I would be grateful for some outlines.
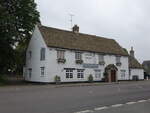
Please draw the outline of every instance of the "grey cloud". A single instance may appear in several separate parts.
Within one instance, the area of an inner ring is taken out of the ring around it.
[[[69,14],[71,13],[75,15],[73,18],[73,22],[74,24],[78,24],[80,27],[80,32],[102,36],[116,39],[120,44],[121,45],[129,50],[131,46],[133,46],[135,50],[137,59],[138,59],[142,62],[143,60],[150,59],[150,52],[149,54],[150,46],[150,13],[149,15],[150,7],[150,1],[148,0],[94,0],[35,0],[38,5],[38,9],[40,12],[42,24],[53,27],[70,30],[70,24],[69,20],[70,20]]]

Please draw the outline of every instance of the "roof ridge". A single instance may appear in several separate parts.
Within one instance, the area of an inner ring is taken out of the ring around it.
[[[89,51],[100,52],[110,54],[114,54],[119,55],[128,56],[128,53],[125,51],[123,49],[117,41],[113,39],[101,37],[100,36],[92,35],[81,33],[76,33],[69,31],[61,29],[49,27],[47,26],[38,26],[39,29],[47,45],[48,46],[64,48],[80,50]]]
[[[91,36],[97,38],[101,38],[109,40],[115,40],[111,38],[107,38],[102,36],[95,35],[84,33],[78,32],[80,33],[76,33],[79,34],[80,35],[84,35]],[[76,34],[71,31],[64,29],[56,28],[43,25],[39,26],[40,27],[45,27],[51,29],[53,29],[65,32]]]

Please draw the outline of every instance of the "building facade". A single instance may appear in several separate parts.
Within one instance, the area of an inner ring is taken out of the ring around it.
[[[92,75],[94,81],[100,81],[104,80],[110,82],[115,82],[119,80],[128,80],[132,79],[132,75],[136,75],[139,76],[139,79],[143,79],[143,73],[142,68],[135,70],[130,66],[129,57],[128,53],[114,40],[87,34],[79,33],[79,28],[76,24],[73,28],[73,31],[67,31],[48,27],[42,26],[36,26],[31,39],[28,46],[26,54],[26,64],[24,68],[24,76],[26,81],[37,82],[46,82],[48,83],[55,82],[55,76],[59,76],[62,82],[83,82],[88,81],[88,76]]]
[[[142,64],[144,68],[144,73],[145,79],[149,78],[150,80],[150,60],[147,60],[142,63]]]
[[[135,57],[135,54],[133,48],[132,46],[130,51],[129,58],[129,72],[130,78],[129,76],[130,80],[138,79],[136,80],[140,79],[138,80],[143,80],[144,78],[144,68],[143,67],[138,61]]]

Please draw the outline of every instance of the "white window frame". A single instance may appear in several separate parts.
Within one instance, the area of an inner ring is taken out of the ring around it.
[[[32,76],[32,68],[30,68],[28,69],[29,77],[30,79]]]
[[[121,56],[116,56],[116,63],[121,63]]]
[[[98,56],[99,58],[99,62],[104,62],[104,55],[99,54]]]
[[[66,69],[66,78],[68,79],[72,79],[73,77],[73,69]]]
[[[77,78],[84,78],[84,69],[77,69]]]
[[[80,52],[75,52],[75,59],[78,60],[82,60],[82,53]]]
[[[63,50],[57,50],[57,59],[65,59],[65,51]]]
[[[124,79],[126,75],[126,70],[122,70],[120,71],[121,73],[121,78],[123,78]]]
[[[101,78],[101,70],[100,69],[96,69],[95,71],[94,69],[95,74],[95,78]]]
[[[45,48],[41,48],[40,53],[40,59],[41,61],[45,60],[46,50]]]
[[[41,76],[45,76],[45,67],[40,67],[40,70]]]

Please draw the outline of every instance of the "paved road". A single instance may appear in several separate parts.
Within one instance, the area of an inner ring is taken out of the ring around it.
[[[147,102],[139,102],[132,104],[129,105],[127,104],[119,106],[110,107],[100,110],[93,112],[91,113],[150,113],[150,101],[145,101]]]
[[[123,104],[123,105],[129,102],[136,102],[142,100],[146,100],[150,99],[150,81],[142,81],[144,82],[130,83],[132,82],[127,83],[115,84],[110,85],[88,86],[84,86],[78,87],[80,86],[72,87],[59,87],[55,88],[50,85],[36,85],[22,86],[18,86],[6,87],[0,88],[0,113],[73,113],[88,110],[93,110],[96,108],[98,108],[106,106],[110,106],[118,104]],[[109,109],[105,110],[105,111],[95,111],[98,113],[107,113],[107,110],[111,110]],[[121,113],[119,112],[115,112],[114,110],[114,113]],[[131,106],[133,105],[129,105],[129,107]],[[146,113],[148,112],[144,112],[142,113]]]

